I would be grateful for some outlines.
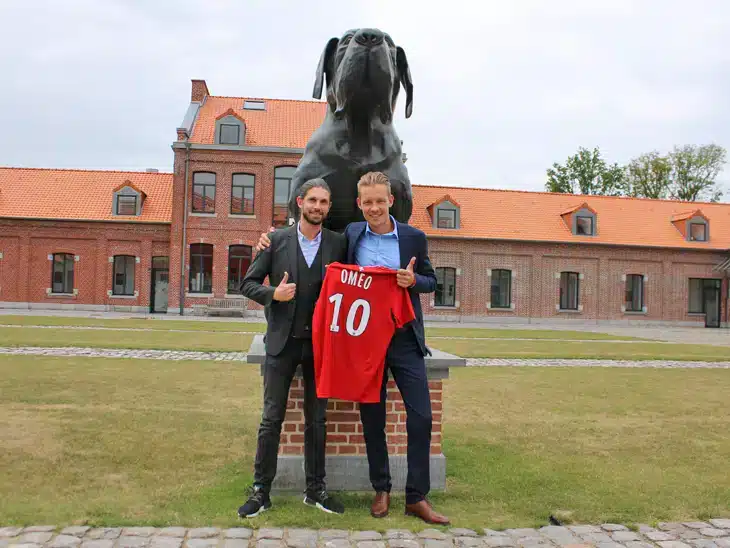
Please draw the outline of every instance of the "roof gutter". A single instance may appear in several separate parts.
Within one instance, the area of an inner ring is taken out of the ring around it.
[[[648,249],[671,251],[689,251],[717,253],[727,253],[728,251],[723,248],[704,248],[682,247],[675,247],[651,245],[625,244],[601,242],[581,241],[541,240],[509,238],[493,238],[459,235],[448,235],[425,233],[426,237],[430,239],[459,240],[471,240],[483,242],[497,242],[520,243],[551,245],[595,246],[610,247]]]
[[[52,222],[68,222],[91,223],[105,223],[120,224],[143,225],[171,225],[171,221],[165,221],[159,220],[153,221],[122,219],[97,219],[75,218],[32,217],[22,216],[10,216],[0,215],[0,219],[9,220],[37,221]]]
[[[240,151],[247,152],[263,152],[276,153],[299,154],[304,154],[305,148],[266,146],[240,145],[227,145],[209,144],[189,143],[189,141],[175,141],[172,145],[172,149],[182,149],[184,148],[196,150]]]
[[[185,187],[184,194],[183,227],[182,231],[181,252],[181,258],[180,263],[181,267],[180,274],[179,292],[180,308],[179,315],[184,316],[185,293],[184,289],[185,269],[186,243],[188,208],[189,167],[190,151],[190,143],[185,141],[186,155],[185,163],[184,186]]]

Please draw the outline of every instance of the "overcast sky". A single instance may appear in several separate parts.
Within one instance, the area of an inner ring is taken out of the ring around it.
[[[623,163],[644,151],[669,151],[673,145],[716,143],[730,150],[730,2],[719,0],[507,0],[475,2],[439,2],[428,8],[423,0],[324,1],[228,0],[63,0],[0,2],[0,104],[0,165],[102,169],[172,169],[171,145],[190,99],[190,79],[205,79],[213,95],[311,99],[315,68],[326,41],[352,27],[375,26],[388,32],[407,53],[414,82],[413,117],[404,119],[405,96],[401,94],[395,124],[408,156],[407,164],[412,183],[543,190],[546,168],[574,153],[579,146],[600,147],[607,161]],[[721,180],[730,182],[730,166],[726,166]]]

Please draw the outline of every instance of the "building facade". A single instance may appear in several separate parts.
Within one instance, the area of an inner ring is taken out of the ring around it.
[[[241,300],[250,314],[262,314],[260,305],[243,300],[237,289],[252,259],[254,242],[271,226],[286,226],[291,178],[309,138],[324,117],[326,103],[211,96],[204,81],[193,80],[190,103],[172,145],[174,160],[172,173],[0,168],[0,308],[58,308],[188,314],[216,299]],[[438,282],[436,293],[422,296],[426,319],[512,323],[542,322],[643,323],[717,327],[728,325],[728,251],[730,247],[730,205],[414,185],[414,210],[410,223],[426,232]]]

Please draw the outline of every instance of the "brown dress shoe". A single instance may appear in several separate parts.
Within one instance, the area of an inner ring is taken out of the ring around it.
[[[429,502],[425,500],[422,500],[414,504],[406,504],[405,510],[405,514],[409,516],[415,516],[430,524],[443,525],[448,525],[450,522],[447,517],[436,512],[432,508]]]
[[[390,503],[390,493],[381,491],[380,492],[376,492],[376,494],[371,507],[371,515],[376,518],[381,518],[387,516],[388,514]]]

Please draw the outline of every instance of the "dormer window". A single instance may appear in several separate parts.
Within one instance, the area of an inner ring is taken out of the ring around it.
[[[456,210],[452,209],[438,208],[437,211],[437,227],[440,228],[452,229],[456,228]]]
[[[236,124],[220,124],[219,144],[237,145],[240,144],[240,125]]]
[[[458,229],[460,225],[460,216],[459,205],[448,196],[447,195],[427,208],[432,218],[433,228],[440,229]]]
[[[692,241],[707,241],[707,224],[704,222],[689,222],[689,239]]]
[[[120,216],[140,216],[144,200],[146,195],[133,184],[129,181],[125,181],[122,185],[116,188],[113,195],[113,214]]]
[[[704,242],[709,241],[709,220],[700,209],[692,211],[675,214],[671,219],[671,222],[686,241],[695,242]]]
[[[579,205],[574,206],[567,210],[562,212],[561,216],[573,235],[582,236],[596,236],[597,232],[597,212],[585,202]]]
[[[136,215],[137,207],[137,202],[138,198],[137,195],[131,195],[127,196],[123,195],[117,195],[117,202],[116,215]]]
[[[245,122],[231,107],[228,110],[217,117],[215,124],[215,144],[231,146],[240,146],[245,144]]]
[[[576,230],[576,235],[583,235],[594,236],[594,215],[577,215],[575,224]]]

